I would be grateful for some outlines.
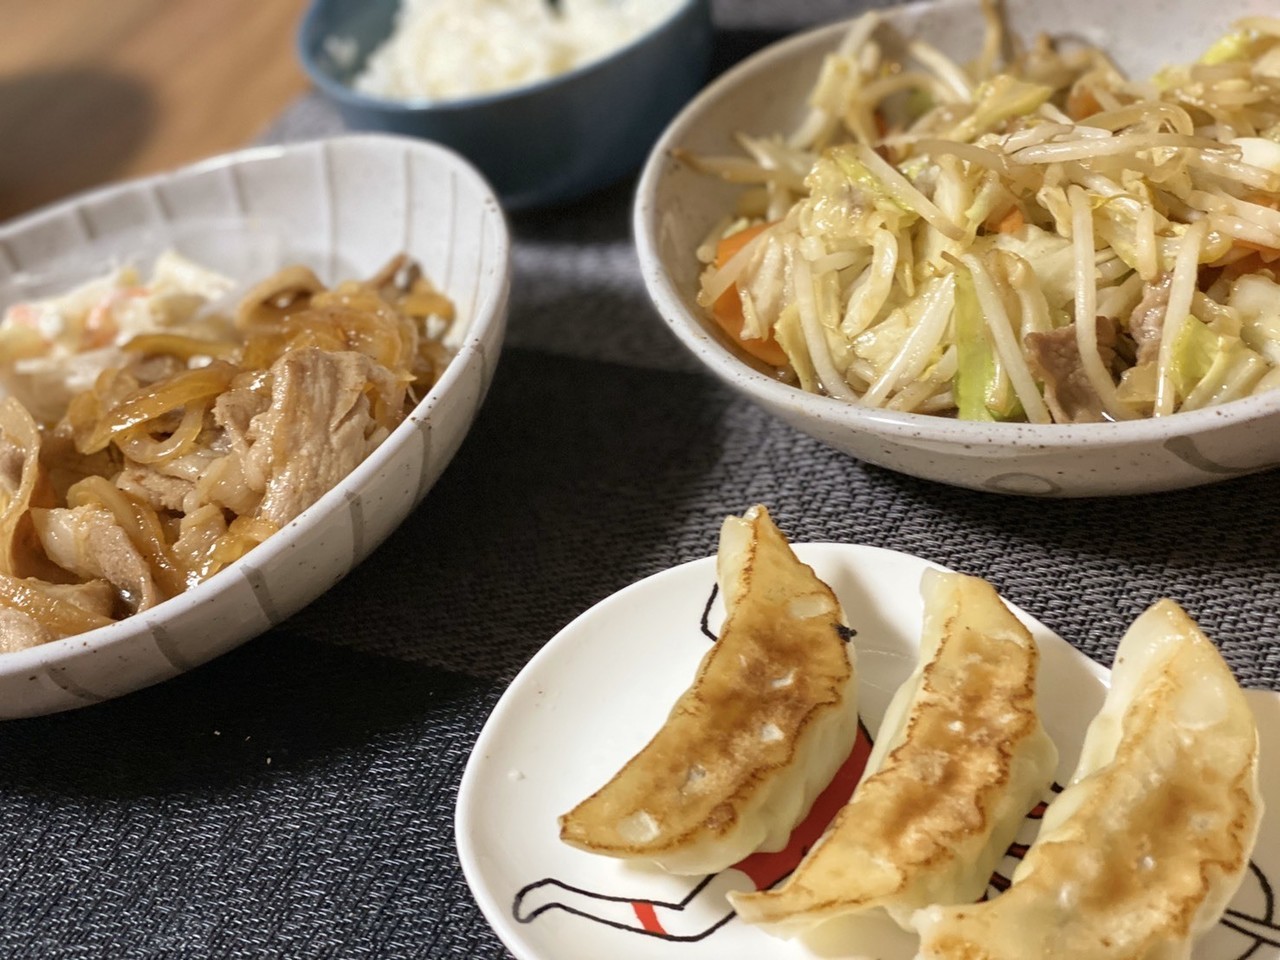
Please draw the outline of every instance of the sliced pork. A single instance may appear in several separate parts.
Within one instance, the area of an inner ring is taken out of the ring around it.
[[[60,567],[81,578],[106,580],[115,589],[132,612],[139,612],[150,608],[165,598],[156,582],[152,569],[109,509],[90,504],[78,507],[31,511],[37,534],[47,556]]]
[[[1027,358],[1033,372],[1045,382],[1044,399],[1055,421],[1059,423],[1100,422],[1105,419],[1103,402],[1091,384],[1083,367],[1077,342],[1075,325],[1071,324],[1048,332],[1028,334],[1025,340]],[[1115,356],[1116,328],[1113,320],[1099,315],[1097,319],[1097,334],[1098,350],[1104,366],[1110,369]]]
[[[77,628],[89,626],[94,620],[105,621],[111,617],[116,599],[114,590],[105,582],[98,580],[72,585],[55,585],[36,580],[12,581],[37,594],[46,602],[58,606],[72,606],[70,620],[79,621]],[[58,616],[51,617],[43,622],[30,614],[0,603],[0,653],[15,651],[42,644],[65,636],[73,630],[58,628]]]
[[[242,469],[247,483],[264,491],[257,516],[283,527],[353,470],[389,433],[387,412],[403,409],[405,385],[383,367],[361,353],[298,349],[285,354],[271,367],[271,398],[268,410],[254,417],[248,431],[250,446]]]

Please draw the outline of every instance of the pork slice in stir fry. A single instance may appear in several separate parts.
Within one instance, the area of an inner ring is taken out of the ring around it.
[[[183,512],[188,499],[196,491],[194,482],[150,465],[127,462],[114,481],[119,488],[157,511]]]
[[[111,511],[104,507],[88,504],[84,506],[31,511],[39,539],[48,557],[60,567],[79,577],[104,580],[115,588],[133,613],[151,608],[166,597],[156,581],[150,566]]]
[[[117,309],[110,348],[114,358],[40,424],[16,398],[0,402],[0,653],[83,632],[152,607],[213,575],[274,534],[337,484],[392,432],[417,397],[433,385],[449,355],[441,341],[453,317],[453,305],[428,282],[413,262],[400,256],[367,282],[348,281],[329,290],[305,267],[287,269],[251,288],[231,319],[201,312],[198,304],[181,301],[186,323],[170,322],[167,304],[180,293],[171,282],[120,289],[119,283],[85,287],[70,302],[50,301],[39,309],[75,320],[56,344],[44,343],[38,328],[5,321],[0,330],[47,366],[78,357],[82,344],[103,345],[76,332],[125,299],[148,303],[142,322]],[[194,299],[223,290],[220,285],[201,283]],[[12,382],[12,373],[0,352],[0,382]],[[14,309],[7,318],[37,314]]]
[[[254,418],[248,432],[251,443],[245,462],[245,477],[252,486],[262,485],[263,495],[257,516],[282,527],[323,495],[356,466],[386,437],[394,420],[387,414],[404,406],[405,383],[363,354],[305,349],[292,351],[276,362],[271,371],[271,400],[268,410]]]
[[[1045,384],[1044,400],[1057,423],[1100,422],[1104,420],[1104,404],[1085,371],[1076,335],[1075,324],[1047,332],[1029,334],[1025,339],[1028,362]],[[1097,350],[1105,365],[1109,366],[1115,354],[1116,334],[1114,322],[1100,315],[1097,319]]]
[[[34,536],[28,512],[32,504],[50,505],[52,501],[45,476],[39,461],[40,435],[35,422],[17,400],[8,397],[0,406],[0,573],[20,577],[45,573],[41,559],[33,548]]]
[[[0,652],[10,652],[40,645],[56,638],[49,629],[30,616],[16,609],[0,606]]]
[[[67,635],[110,622],[116,599],[115,590],[108,584],[97,579],[80,584],[49,584],[39,581],[5,579],[19,591],[26,590],[37,594],[48,607],[70,613],[73,618],[83,621],[84,626],[73,624],[59,625],[57,616],[38,617],[0,602],[0,653],[10,652],[36,646]],[[0,589],[0,600],[6,593]]]
[[[158,512],[185,514],[209,501],[206,480],[215,464],[225,456],[229,444],[224,432],[210,417],[209,427],[202,431],[197,442],[189,451],[160,461],[141,463],[126,456],[119,472],[114,478],[115,486]],[[235,505],[227,504],[229,509],[235,509]]]

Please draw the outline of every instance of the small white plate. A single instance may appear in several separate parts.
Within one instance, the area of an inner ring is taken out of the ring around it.
[[[483,912],[505,944],[522,960],[644,960],[648,958],[877,958],[881,960],[911,960],[916,940],[885,921],[827,925],[806,942],[776,940],[736,920],[723,894],[729,890],[771,885],[792,869],[800,854],[757,855],[712,878],[674,877],[572,849],[559,841],[557,817],[598,788],[657,730],[691,676],[723,618],[723,606],[714,598],[715,560],[710,558],[679,566],[634,584],[588,610],[557,635],[526,667],[502,697],[481,735],[462,779],[457,808],[457,842],[464,873]],[[917,584],[928,563],[920,558],[872,547],[834,544],[801,544],[795,550],[836,591],[857,634],[860,711],[869,730],[877,730],[889,698],[916,661],[922,606]],[[1255,863],[1225,921],[1199,942],[1196,960],[1280,960],[1280,913],[1272,892],[1280,883],[1280,695],[1250,692],[1264,740],[1263,792],[1272,802],[1254,858]],[[1019,610],[1042,647],[1040,710],[1063,758],[1057,778],[1063,783],[1074,767],[1084,730],[1104,698],[1109,673]],[[835,785],[814,807],[843,803]],[[849,764],[844,796],[857,776]],[[1014,862],[1005,860],[999,872],[1006,877]]]

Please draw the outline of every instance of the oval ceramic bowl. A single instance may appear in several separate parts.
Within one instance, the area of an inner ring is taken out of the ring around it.
[[[722,154],[733,149],[732,134],[789,131],[798,123],[822,59],[843,37],[848,24],[837,24],[788,39],[755,55],[716,81],[679,115],[656,146],[640,180],[633,222],[645,281],[657,308],[682,342],[713,372],[788,423],[859,459],[926,479],[1000,493],[1057,496],[1132,494],[1189,487],[1280,465],[1280,392],[1158,420],[1078,425],[987,424],[870,409],[793,389],[749,367],[729,350],[696,303],[700,266],[693,251],[732,205],[737,189],[673,161],[672,148]],[[1066,4],[1056,0],[1028,0],[1007,6],[1012,28],[1026,37],[1038,32],[1082,37],[1107,49],[1130,75],[1147,75],[1168,62],[1194,58],[1238,17],[1270,10],[1269,0],[1236,0],[1210,5],[1177,4],[1175,14],[1157,0],[1118,4],[1105,0]],[[980,47],[982,27],[975,0],[950,0],[886,10],[886,20],[908,35],[919,35],[964,61]],[[1158,42],[1152,42],[1152,18],[1159,19]]]
[[[107,260],[143,262],[170,247],[245,282],[264,277],[285,263],[304,262],[328,282],[368,275],[401,249],[419,259],[428,275],[454,300],[462,321],[450,335],[457,352],[441,379],[391,436],[343,481],[276,535],[196,588],[117,624],[31,649],[0,655],[0,718],[38,715],[105,700],[172,677],[228,650],[290,616],[339,580],[388,535],[424,496],[458,448],[491,382],[504,331],[509,287],[509,238],[497,200],[483,179],[457,155],[425,142],[382,136],[357,136],[289,147],[256,149],[218,158],[176,172],[99,190],[0,227],[0,305],[35,287],[59,286],[99,273]]]
[[[438,141],[459,151],[483,171],[510,210],[566,202],[615,181],[638,168],[660,131],[706,80],[712,37],[708,0],[682,0],[672,14],[653,29],[603,59],[545,81],[484,96],[435,102],[395,101],[357,93],[350,84],[371,53],[390,33],[399,0],[315,0],[304,20],[298,38],[299,55],[314,84],[338,107],[346,124],[355,129],[384,130]],[[334,58],[335,48],[355,48],[354,56]]]

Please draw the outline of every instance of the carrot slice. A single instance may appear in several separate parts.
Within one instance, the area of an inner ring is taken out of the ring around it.
[[[1024,214],[1018,206],[1014,206],[1008,212],[986,224],[987,228],[999,233],[1014,233],[1022,229],[1026,222]]]
[[[873,112],[874,120],[878,137],[882,139],[888,135],[889,131],[889,125],[887,120],[882,112],[878,109]]]
[[[736,285],[723,293],[713,304],[712,314],[719,326],[749,354],[767,364],[777,367],[786,366],[789,362],[787,356],[772,334],[763,339],[743,337],[745,321],[740,297]],[[715,262],[716,268],[721,268],[748,243],[767,228],[768,224],[761,224],[743,229],[720,240],[717,245]]]
[[[1103,108],[1092,91],[1087,88],[1076,86],[1069,93],[1065,105],[1067,114],[1072,120],[1079,121],[1100,112]]]

